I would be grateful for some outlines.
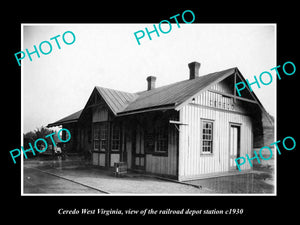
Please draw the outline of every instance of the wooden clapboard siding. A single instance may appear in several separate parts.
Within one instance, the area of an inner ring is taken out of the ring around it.
[[[244,114],[245,112],[243,108],[236,107],[237,103],[235,104],[233,109],[219,108],[219,104],[210,106],[210,99],[217,99],[222,103],[226,100],[232,100],[229,98],[223,99],[218,94],[207,91],[195,98],[194,102],[183,107],[180,111],[180,121],[186,125],[181,125],[179,137],[179,179],[182,180],[189,178],[196,177],[206,174],[225,172],[229,171],[229,135],[230,123],[240,124],[241,129],[240,156],[251,155],[252,149],[252,125],[250,117]],[[213,153],[208,155],[201,154],[201,119],[205,119],[213,121]],[[249,163],[245,163],[242,167],[243,170],[250,169]]]
[[[149,173],[176,176],[177,174],[177,162],[178,136],[178,132],[173,124],[169,124],[168,145],[168,155],[166,156],[158,156],[154,154],[146,154],[146,172],[151,172]]]

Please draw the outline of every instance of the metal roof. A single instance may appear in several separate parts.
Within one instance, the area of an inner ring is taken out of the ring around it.
[[[147,91],[139,92],[138,95],[140,96],[133,101],[121,112],[118,114],[124,114],[127,112],[142,110],[149,108],[164,106],[168,105],[172,105],[176,106],[184,102],[194,95],[201,91],[206,87],[211,85],[215,82],[225,78],[235,73],[236,68],[231,68],[226,70],[225,70],[205,75],[197,77],[194,79],[190,79],[178,82],[168,85],[157,88]]]
[[[116,116],[121,115],[131,114],[139,112],[145,112],[149,110],[158,109],[174,108],[183,103],[201,91],[213,84],[222,80],[236,72],[237,68],[231,68],[229,69],[220,71],[197,77],[194,79],[190,79],[178,82],[164,86],[136,93],[130,93],[97,86],[95,88],[102,97],[111,110]],[[83,110],[81,110],[47,126],[52,125],[52,126],[72,122],[76,122],[79,118]]]
[[[53,123],[48,124],[47,127],[57,126],[68,123],[77,122],[77,121],[79,118],[83,110],[83,109],[80,110],[74,113],[59,120]]]
[[[132,102],[137,98],[139,97],[137,96],[139,95],[130,93],[102,87],[96,86],[96,89],[107,104],[115,115],[120,112],[121,112]]]

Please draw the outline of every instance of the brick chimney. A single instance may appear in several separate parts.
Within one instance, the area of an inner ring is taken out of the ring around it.
[[[155,89],[155,87],[156,77],[154,76],[149,76],[147,77],[148,89],[147,88],[148,92],[150,90]]]
[[[201,64],[198,62],[192,62],[188,64],[188,65],[190,72],[190,79],[189,77],[190,81],[192,79],[196,79],[194,78],[199,77],[199,69]]]

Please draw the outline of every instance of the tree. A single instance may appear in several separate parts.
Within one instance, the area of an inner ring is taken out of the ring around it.
[[[34,143],[37,139],[42,138],[47,141],[48,147],[50,143],[51,145],[52,143],[52,142],[50,138],[46,138],[44,137],[54,132],[56,131],[47,128],[43,126],[39,127],[41,128],[36,128],[36,130],[27,132],[28,133],[23,134],[24,142],[23,146],[25,150],[29,148],[29,142],[34,148]],[[39,152],[35,152],[36,154]]]
[[[37,139],[40,138],[41,138],[45,139],[45,135],[46,136],[54,132],[54,131],[43,126],[39,127],[41,128],[38,128],[34,131]]]

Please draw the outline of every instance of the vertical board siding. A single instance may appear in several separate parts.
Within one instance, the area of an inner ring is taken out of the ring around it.
[[[97,152],[93,152],[92,155],[92,165],[96,166],[100,166],[105,167],[105,162],[106,154],[104,153]]]
[[[106,155],[105,153],[99,153],[99,166],[105,167]]]
[[[178,139],[177,141],[178,136],[177,132],[178,132],[173,124],[169,124],[168,145],[168,156],[158,156],[150,154],[146,154],[146,172],[154,173],[155,174],[172,175],[176,176],[177,174],[177,145]]]
[[[242,103],[242,101],[237,99],[235,104],[233,101],[233,98],[227,97],[222,95],[222,94],[210,92],[211,91],[206,91],[202,93],[197,97],[196,97],[194,102],[195,104],[199,104],[205,106],[213,107],[223,109],[234,111],[236,112],[247,113],[247,111],[243,108]]]
[[[198,105],[209,105],[211,100],[221,98],[218,100],[222,101],[222,96],[217,94],[206,91],[199,95],[195,100],[195,104],[189,104],[183,107],[180,111],[180,121],[185,124],[189,124],[180,126],[180,131],[179,164],[179,176],[183,179],[186,177],[190,177],[213,173],[225,172],[229,171],[229,135],[230,123],[240,124],[240,156],[245,157],[246,154],[251,155],[252,149],[252,125],[250,117],[245,115],[223,110],[216,110],[212,108],[202,107]],[[213,121],[213,153],[208,155],[201,154],[201,119],[205,119]],[[245,163],[241,168],[243,170],[250,169],[249,163]],[[230,97],[225,99],[230,100]]]
[[[111,158],[110,161],[111,159],[110,166],[113,167],[114,165],[114,163],[120,162],[120,154],[111,154],[110,157]]]
[[[99,164],[99,155],[100,154],[96,153],[91,154],[93,155],[92,160],[92,165],[98,166]]]
[[[93,108],[92,121],[93,122],[98,122],[107,121],[108,119],[108,113],[107,109],[99,107],[95,107],[97,108]]]

